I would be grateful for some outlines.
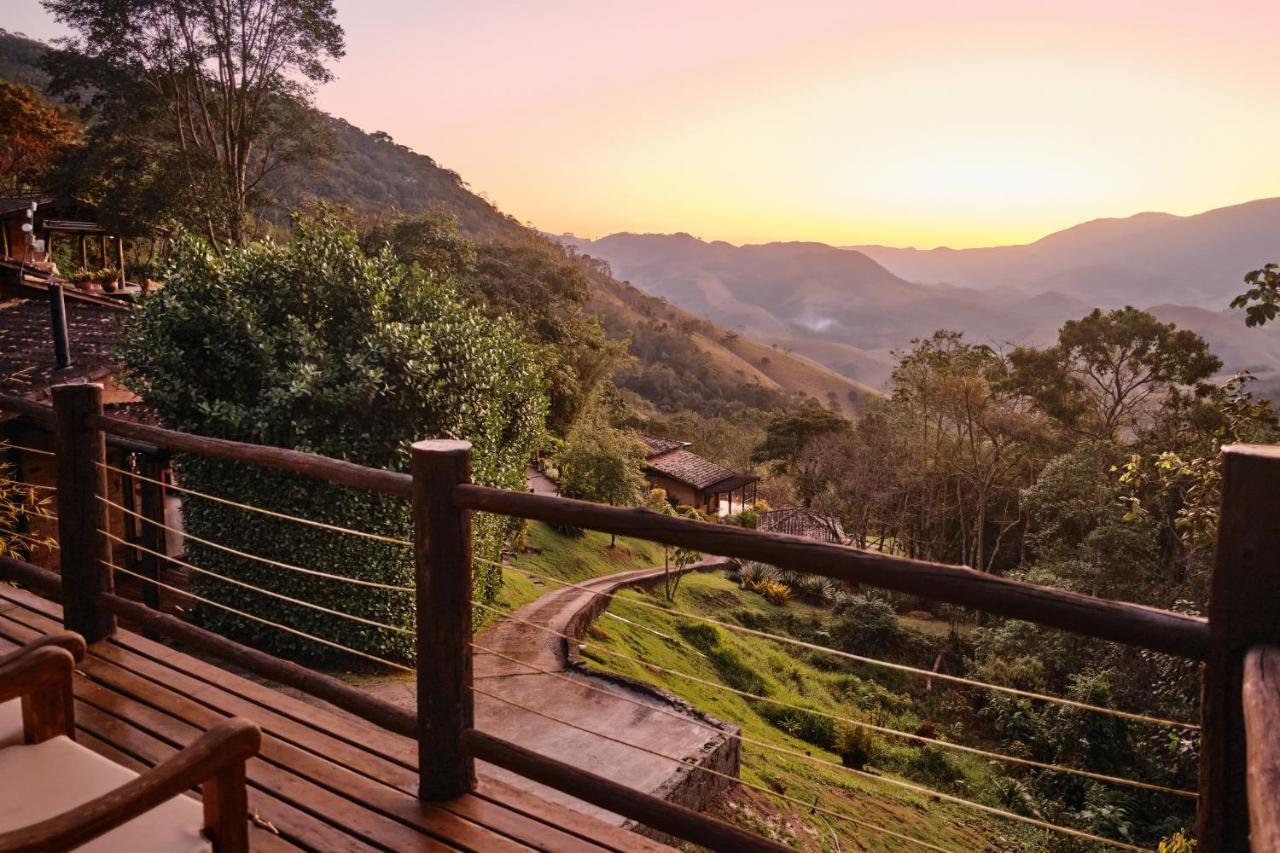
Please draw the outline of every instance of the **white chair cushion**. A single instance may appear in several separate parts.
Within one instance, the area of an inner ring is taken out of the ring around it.
[[[101,756],[62,735],[38,744],[0,749],[0,832],[16,829],[71,811],[87,802],[136,778],[136,773]],[[78,848],[82,851],[144,853],[185,853],[189,851],[212,851],[212,845],[201,832],[203,813],[201,804],[188,796],[179,796]]]
[[[20,698],[0,703],[0,749],[11,746],[23,744],[24,739],[23,723]]]

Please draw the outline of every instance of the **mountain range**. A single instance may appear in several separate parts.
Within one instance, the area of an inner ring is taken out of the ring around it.
[[[887,378],[893,362],[890,351],[941,328],[964,331],[971,339],[1000,346],[1051,344],[1060,325],[1093,309],[1133,305],[1203,335],[1224,361],[1226,371],[1249,369],[1268,381],[1280,378],[1280,328],[1246,329],[1241,316],[1226,309],[1246,272],[1280,256],[1280,199],[1265,199],[1185,217],[1156,213],[1091,221],[1047,236],[1031,244],[988,248],[919,250],[878,246],[838,247],[809,241],[737,246],[681,234],[615,234],[596,240],[561,237],[580,251],[607,262],[615,276],[698,315],[785,350],[809,357],[861,382],[880,387]]]

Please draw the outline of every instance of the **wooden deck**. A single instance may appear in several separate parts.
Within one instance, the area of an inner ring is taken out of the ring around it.
[[[493,851],[540,850],[569,851],[669,850],[661,845],[482,775],[476,793],[441,805],[425,805],[416,800],[416,743],[343,714],[329,711],[122,629],[113,639],[92,646],[75,679],[77,740],[98,752],[138,771],[165,759],[227,716],[242,716],[257,722],[263,730],[262,751],[248,766],[253,848],[268,851],[470,850]],[[0,654],[61,626],[61,607],[8,584],[0,584]]]

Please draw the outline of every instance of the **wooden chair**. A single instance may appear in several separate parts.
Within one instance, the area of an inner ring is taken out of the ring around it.
[[[49,646],[64,648],[71,653],[76,663],[81,661],[86,651],[86,643],[79,634],[68,630],[44,636],[13,652],[0,656],[0,670],[37,649]],[[0,749],[24,743],[24,734],[21,698],[15,698],[0,704]]]
[[[220,853],[241,853],[248,850],[248,834],[245,762],[260,749],[261,730],[249,721],[237,718],[221,721],[177,755],[139,775],[75,743],[72,695],[74,656],[64,648],[48,643],[13,654],[0,667],[0,703],[20,699],[24,728],[24,744],[0,749],[0,851],[125,851],[139,853],[210,850]],[[198,784],[202,786],[203,806],[183,794]]]

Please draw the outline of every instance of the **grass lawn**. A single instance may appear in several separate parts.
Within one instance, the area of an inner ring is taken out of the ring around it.
[[[832,663],[832,658],[637,606],[632,601],[665,604],[662,594],[627,590],[617,596],[611,611],[627,620],[603,618],[592,629],[584,653],[596,666],[653,683],[719,718],[741,725],[744,737],[838,764],[842,761],[833,749],[843,724],[710,687],[609,655],[610,650],[750,693],[910,732],[924,720],[923,710],[900,678],[877,679]],[[990,792],[1002,769],[981,758],[877,735],[866,776],[743,743],[741,778],[799,803],[744,789],[725,804],[723,817],[792,845],[811,850],[908,850],[920,847],[869,828],[872,824],[948,850],[1054,849],[1025,827],[891,786],[882,779],[894,778],[996,805]],[[781,620],[831,614],[825,608],[795,600],[777,608],[716,572],[689,575],[678,588],[676,608],[777,633]],[[859,822],[811,812],[813,804]]]

